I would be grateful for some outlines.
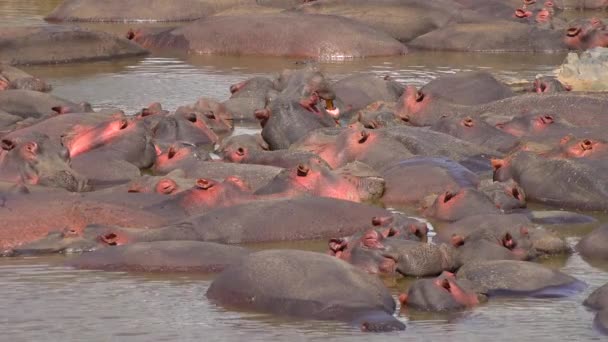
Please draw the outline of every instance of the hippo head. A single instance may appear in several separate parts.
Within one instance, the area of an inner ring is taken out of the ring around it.
[[[544,77],[539,77],[535,79],[531,86],[527,91],[532,92],[539,94],[551,94],[566,91],[570,91],[572,88],[562,83],[555,77],[543,76]]]
[[[464,217],[477,214],[496,213],[499,211],[489,198],[481,192],[472,188],[462,188],[456,191],[449,190],[439,195],[431,206],[424,211],[425,215],[444,221],[456,221]]]
[[[395,117],[410,125],[417,126],[430,126],[435,124],[441,118],[450,115],[452,105],[447,101],[437,97],[432,94],[424,92],[413,86],[407,86],[401,97],[398,99],[395,111]]]
[[[183,192],[178,195],[178,204],[188,213],[197,213],[203,211],[226,206],[233,205],[243,202],[251,198],[251,194],[250,187],[241,179],[235,176],[230,176],[222,182],[218,182],[210,179],[200,178],[195,181],[195,186],[190,189]]]
[[[326,167],[322,161],[314,159],[307,163],[301,163],[296,167],[290,168],[281,172],[271,181],[265,186],[256,192],[257,195],[268,195],[275,194],[281,196],[291,196],[301,194],[311,194],[316,196],[336,198],[351,201],[360,202],[359,192],[356,186],[336,173]]]
[[[192,110],[200,114],[200,118],[205,121],[208,127],[218,134],[229,132],[233,129],[233,116],[226,107],[225,105],[209,98],[200,98],[194,105]]]
[[[127,228],[112,227],[99,225],[89,225],[81,231],[73,229],[67,229],[61,232],[54,232],[50,233],[45,237],[37,241],[21,245],[3,253],[8,256],[36,255],[60,253],[67,254],[87,252],[110,246],[120,245],[125,244],[130,242],[131,231]]]
[[[0,179],[8,181],[26,184],[33,184],[63,188],[69,191],[84,191],[88,190],[87,180],[78,175],[70,166],[70,150],[50,140],[48,136],[38,133],[31,134],[14,138],[5,138],[1,140],[0,161]]]
[[[457,280],[454,274],[449,272],[443,272],[440,276],[434,279],[420,279],[414,282],[410,287],[407,294],[400,294],[399,299],[403,307],[411,308],[416,310],[427,311],[442,312],[466,309],[478,305],[480,301],[477,294],[469,288],[468,283]]]
[[[372,218],[372,224],[381,235],[385,238],[393,237],[408,240],[426,242],[428,241],[428,235],[429,229],[426,223],[411,219],[401,215],[395,214],[391,216],[376,217]]]
[[[383,242],[385,239],[380,232],[373,228],[347,238],[334,238],[329,241],[329,254],[335,256],[352,264],[357,267],[362,269],[371,274],[394,274],[396,271],[396,262],[392,257],[384,256],[384,248]]]
[[[458,264],[466,264],[474,261],[493,260],[529,260],[533,259],[537,256],[537,252],[530,237],[529,230],[526,226],[514,226],[512,227],[490,229],[492,230],[483,229],[477,230],[465,237],[456,234],[452,235],[450,242],[456,249]]]
[[[165,195],[172,195],[177,193],[181,190],[179,185],[172,179],[168,177],[158,177],[146,176],[138,180],[131,182],[128,187],[128,193],[153,193]]]
[[[213,145],[220,139],[207,125],[200,115],[195,112],[177,112],[172,116],[164,116],[153,129],[153,134],[156,141],[170,144],[176,141],[184,142],[196,146]]]
[[[512,179],[510,179],[504,182],[494,182],[486,186],[481,187],[481,191],[489,198],[490,198],[497,208],[506,211],[526,207],[526,197],[523,188]]]
[[[598,159],[605,160],[606,156],[608,143],[604,140],[587,138],[580,139],[572,135],[568,135],[560,140],[560,148],[561,154],[567,158],[577,158]]]
[[[508,122],[500,123],[496,124],[496,128],[501,130],[516,137],[522,137],[531,134],[540,134],[545,132],[548,128],[553,127],[557,120],[555,116],[551,114],[533,114],[531,115],[526,115],[514,118],[514,119]]]
[[[587,19],[581,19],[570,22],[568,27],[565,32],[564,42],[568,48],[578,50],[585,50],[594,47],[600,46],[605,47],[608,42],[606,35],[606,25],[599,18],[591,18]]]

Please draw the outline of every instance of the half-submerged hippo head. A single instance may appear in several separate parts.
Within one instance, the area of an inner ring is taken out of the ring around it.
[[[234,205],[248,201],[252,199],[251,189],[245,181],[235,176],[226,177],[223,182],[218,182],[211,179],[200,178],[195,181],[195,186],[177,195],[177,200],[179,204],[187,213],[191,214],[204,212],[216,208]]]
[[[164,146],[169,145],[177,141],[187,143],[198,147],[205,146],[211,149],[219,139],[216,133],[211,130],[206,123],[201,114],[194,112],[177,112],[173,115],[163,117],[153,129],[153,135],[157,143]]]
[[[52,142],[48,136],[38,133],[33,133],[15,138],[6,138],[1,140],[0,161],[0,179],[12,182],[64,188],[70,191],[84,191],[88,190],[87,180],[77,174],[70,166],[70,153],[68,149],[56,143]]]
[[[435,279],[421,279],[414,282],[410,287],[407,294],[400,294],[399,299],[403,307],[411,308],[417,310],[423,311],[444,312],[466,309],[478,305],[480,302],[478,295],[473,290],[469,289],[466,283],[457,279],[453,273],[448,272],[444,272]]]

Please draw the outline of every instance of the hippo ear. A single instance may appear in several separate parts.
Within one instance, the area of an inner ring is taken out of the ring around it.
[[[348,243],[346,238],[333,238],[328,241],[329,248],[331,253],[335,255],[338,252],[345,250],[348,244]]]
[[[15,146],[15,142],[9,139],[3,139],[1,142],[2,149],[6,151],[8,151],[12,150]]]
[[[65,114],[70,112],[71,111],[69,107],[65,106],[56,106],[51,108],[55,113],[60,114]]]
[[[262,122],[268,119],[269,119],[271,112],[270,114],[270,109],[266,108],[262,109],[258,109],[254,111],[254,114],[255,118]]]
[[[308,174],[310,170],[309,166],[305,164],[299,164],[297,167],[297,176],[302,177],[306,177]]]
[[[520,234],[523,236],[528,236],[529,234],[529,229],[527,227],[523,226],[521,227],[520,228]]]
[[[30,141],[32,142],[28,142],[25,146],[25,150],[29,153],[33,154],[37,154],[38,150],[38,145],[36,142]]]

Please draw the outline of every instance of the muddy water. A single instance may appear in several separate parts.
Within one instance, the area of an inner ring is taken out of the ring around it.
[[[451,315],[442,315],[401,312],[397,316],[409,325],[405,332],[374,335],[362,334],[341,323],[291,320],[243,312],[228,312],[207,302],[204,296],[212,278],[187,275],[152,275],[79,271],[63,267],[64,257],[40,258],[0,259],[0,341],[59,341],[101,340],[158,341],[168,340],[191,341],[298,341],[302,340],[363,341],[411,340],[432,341],[499,341],[514,340],[531,341],[579,340],[583,341],[603,339],[591,327],[593,315],[580,304],[592,289],[608,282],[607,265],[589,265],[576,254],[568,258],[553,258],[542,262],[586,281],[590,286],[586,292],[567,299],[496,299],[473,310]],[[264,58],[200,57],[155,54],[151,57],[77,65],[31,67],[26,70],[51,81],[56,95],[75,100],[87,100],[99,108],[120,108],[131,113],[153,101],[160,101],[168,109],[194,102],[198,97],[228,98],[228,85],[255,75],[271,75],[285,68],[297,67],[297,60]],[[369,59],[321,65],[322,69],[334,79],[355,73],[389,75],[401,82],[420,85],[442,74],[466,70],[487,70],[509,83],[518,83],[540,74],[550,74],[563,61],[564,55],[518,55],[434,53],[414,53],[400,58]],[[60,0],[0,0],[0,27],[20,25],[45,25],[43,18]],[[324,242],[302,242],[289,244],[253,246],[257,248],[291,248],[324,251]],[[561,232],[572,245],[593,227],[560,227]],[[384,279],[395,295],[406,289],[410,280]],[[89,25],[115,32],[124,32],[129,25]],[[597,217],[603,222],[608,221],[605,217]]]

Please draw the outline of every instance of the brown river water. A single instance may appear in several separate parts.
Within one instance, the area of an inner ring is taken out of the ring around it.
[[[541,262],[577,277],[591,285],[584,293],[565,299],[537,299],[513,298],[493,300],[470,311],[447,315],[401,312],[396,315],[407,324],[407,330],[393,333],[363,334],[342,323],[293,320],[252,313],[227,311],[208,302],[204,295],[213,277],[177,274],[150,275],[71,270],[61,265],[66,257],[22,258],[0,258],[0,341],[219,341],[302,341],[307,340],[330,341],[515,341],[598,340],[605,339],[591,328],[594,314],[582,306],[583,299],[595,288],[608,282],[608,265],[591,266],[576,254],[566,258],[552,258]],[[27,67],[26,71],[50,81],[57,96],[91,102],[97,108],[119,108],[131,113],[152,102],[159,101],[168,109],[193,102],[203,96],[223,100],[229,96],[229,85],[256,75],[271,75],[283,69],[296,67],[296,60],[272,58],[228,57],[200,57],[157,54],[143,58],[84,64]],[[539,74],[550,74],[564,60],[564,55],[429,53],[416,52],[404,57],[358,60],[320,65],[322,69],[332,80],[354,73],[388,74],[400,82],[419,85],[443,74],[466,70],[487,70],[503,81],[513,84],[532,79]],[[42,19],[60,0],[0,0],[0,27],[23,25],[47,25]],[[256,246],[252,248],[293,248],[323,251],[326,245],[322,241]],[[573,246],[594,225],[558,228]],[[409,279],[384,279],[395,295],[407,288]],[[130,25],[89,25],[115,32],[125,32]],[[250,128],[238,128],[239,132],[254,131]],[[608,222],[608,217],[597,216],[601,222]]]

